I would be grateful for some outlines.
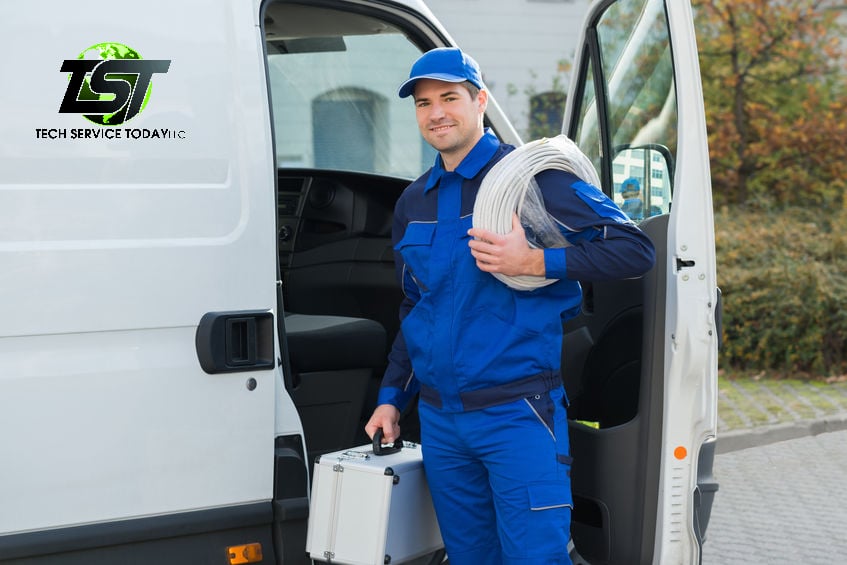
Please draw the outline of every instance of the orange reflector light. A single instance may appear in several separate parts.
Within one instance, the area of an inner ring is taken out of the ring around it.
[[[262,555],[262,548],[260,543],[251,543],[248,544],[227,547],[228,561],[230,565],[237,565],[261,562],[263,558]]]
[[[677,446],[674,451],[674,455],[678,460],[682,460],[686,458],[687,454],[687,449],[683,446]]]

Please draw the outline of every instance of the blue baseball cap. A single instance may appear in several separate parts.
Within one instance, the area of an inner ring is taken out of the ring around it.
[[[475,60],[457,48],[437,48],[429,51],[420,56],[411,69],[409,77],[400,87],[398,93],[400,98],[406,98],[413,93],[416,82],[421,79],[433,79],[448,82],[457,83],[468,81],[480,89],[484,88],[479,66]]]
[[[619,188],[619,193],[631,192],[640,192],[640,183],[637,178],[633,177],[629,177],[622,182]]]

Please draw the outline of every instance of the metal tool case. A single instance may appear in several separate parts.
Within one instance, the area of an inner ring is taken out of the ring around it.
[[[443,547],[424,473],[420,445],[402,441],[387,449],[377,441],[373,444],[322,455],[315,462],[308,529],[307,549],[312,559],[334,563],[356,565],[378,565],[403,563]]]

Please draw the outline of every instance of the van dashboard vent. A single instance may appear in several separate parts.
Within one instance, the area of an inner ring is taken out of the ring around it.
[[[278,180],[278,197],[277,199],[279,216],[297,216],[300,212],[301,207],[300,202],[301,197],[305,192],[309,180],[301,177],[280,177]]]
[[[278,199],[278,212],[280,216],[295,216],[297,215],[299,200],[299,195],[289,194],[279,194]]]

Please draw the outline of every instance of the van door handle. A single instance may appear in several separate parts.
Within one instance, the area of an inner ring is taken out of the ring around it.
[[[198,326],[195,338],[195,344],[199,362],[203,370],[210,374],[271,369],[274,365],[274,324],[273,313],[266,311],[232,311],[228,312],[209,312],[202,317]]]

